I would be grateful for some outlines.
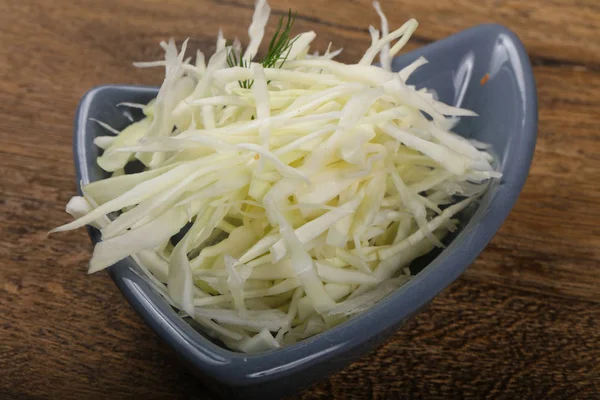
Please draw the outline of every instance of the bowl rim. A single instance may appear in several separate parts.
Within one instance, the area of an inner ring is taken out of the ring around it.
[[[533,158],[537,132],[537,97],[534,76],[528,56],[520,39],[506,27],[495,24],[483,24],[463,31],[399,57],[412,57],[424,49],[432,50],[445,46],[450,42],[485,33],[503,34],[513,43],[520,63],[524,93],[523,121],[518,154],[511,154],[510,162],[516,164],[517,173],[499,189],[506,192],[502,203],[498,203],[498,195],[494,197],[477,225],[463,231],[444,251],[444,257],[438,257],[406,284],[388,296],[371,309],[323,333],[290,346],[260,354],[242,354],[220,347],[196,331],[173,311],[158,304],[155,297],[160,295],[148,291],[140,282],[141,278],[134,270],[138,267],[130,257],[117,263],[109,268],[109,274],[130,304],[155,333],[189,364],[211,378],[232,386],[246,386],[284,377],[356,348],[407,318],[426,304],[457,278],[474,260],[485,247],[509,214],[523,187]],[[102,85],[89,90],[81,99],[75,116],[73,146],[74,160],[77,182],[89,180],[88,162],[84,143],[87,135],[86,122],[95,97],[106,91],[126,91],[151,94],[158,91],[155,87],[124,85]],[[93,242],[100,240],[98,232],[88,227]],[[455,246],[462,235],[468,246]],[[360,328],[366,333],[359,335],[353,333]],[[443,266],[445,274],[434,273]]]

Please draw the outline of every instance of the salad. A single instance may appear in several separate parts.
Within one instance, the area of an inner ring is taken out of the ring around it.
[[[373,3],[381,21],[379,30],[370,26],[371,44],[357,64],[345,64],[334,60],[341,50],[310,51],[315,32],[292,33],[295,15],[280,18],[276,30],[262,54],[260,50],[271,9],[265,0],[258,0],[248,32],[249,42],[244,48],[239,40],[227,41],[220,30],[214,55],[208,57],[198,50],[194,57],[186,57],[187,40],[178,48],[173,40],[161,43],[165,60],[136,63],[138,67],[163,67],[166,74],[156,98],[147,104],[122,103],[118,106],[142,109],[144,118],[119,131],[98,120],[108,133],[93,142],[103,150],[96,163],[111,176],[80,187],[83,195],[71,198],[66,211],[76,219],[52,231],[64,231],[92,225],[101,231],[102,240],[95,245],[88,272],[99,271],[132,256],[155,289],[185,318],[193,318],[204,331],[232,350],[253,353],[280,348],[319,333],[371,307],[412,278],[409,263],[443,244],[447,234],[459,228],[457,214],[483,194],[491,181],[501,177],[485,144],[467,140],[451,131],[461,117],[476,117],[475,113],[439,102],[433,92],[406,84],[413,72],[428,62],[422,57],[395,73],[390,61],[399,53],[419,24],[413,19],[392,32],[378,2]],[[124,173],[130,162],[142,163],[143,172]]]

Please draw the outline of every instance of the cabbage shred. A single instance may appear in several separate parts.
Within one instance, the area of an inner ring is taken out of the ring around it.
[[[141,67],[164,66],[165,79],[155,100],[146,105],[125,103],[121,106],[142,108],[145,117],[119,132],[104,124],[108,132],[94,141],[104,152],[97,162],[112,177],[82,186],[83,196],[73,197],[66,209],[76,220],[53,230],[64,231],[90,224],[101,230],[103,240],[95,246],[88,271],[96,272],[132,255],[154,288],[185,316],[195,319],[204,330],[233,350],[251,353],[272,350],[319,333],[372,306],[410,279],[409,263],[442,244],[445,236],[458,227],[457,214],[485,191],[491,181],[502,176],[492,168],[493,159],[482,143],[468,141],[449,130],[459,117],[476,116],[473,112],[440,103],[430,93],[405,83],[412,73],[428,61],[420,58],[397,73],[391,71],[391,60],[402,48],[418,25],[413,19],[392,32],[378,2],[374,6],[381,20],[381,31],[370,26],[372,42],[358,64],[344,64],[333,60],[342,50],[310,53],[310,45],[316,35],[312,31],[290,37],[292,14],[282,28],[282,19],[263,62],[255,61],[271,10],[265,0],[258,0],[249,30],[250,43],[244,52],[238,39],[229,45],[219,31],[216,53],[209,58],[197,51],[194,64],[185,55],[187,40],[179,50],[173,40],[160,43],[165,51],[165,60],[136,64]],[[142,173],[124,174],[124,166],[137,159],[147,167]],[[370,65],[378,56],[382,67]],[[118,211],[116,219],[107,216]]]

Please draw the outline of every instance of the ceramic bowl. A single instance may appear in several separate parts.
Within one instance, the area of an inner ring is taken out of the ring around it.
[[[537,104],[535,83],[530,63],[522,44],[515,34],[499,25],[480,25],[399,57],[392,62],[396,70],[423,55],[430,61],[412,76],[409,83],[434,89],[442,101],[477,111],[480,117],[464,119],[455,130],[462,135],[491,144],[503,176],[502,181],[492,187],[476,206],[461,215],[463,227],[443,251],[430,254],[411,267],[417,276],[369,310],[330,330],[291,346],[262,354],[250,355],[233,352],[220,346],[185,322],[146,282],[134,261],[128,258],[110,267],[109,273],[125,297],[141,317],[211,389],[224,397],[274,398],[295,392],[340,369],[373,347],[380,344],[406,321],[459,276],[473,261],[496,233],[514,205],[527,177],[535,146],[537,126]],[[87,183],[104,178],[105,174],[95,163],[100,150],[93,144],[93,138],[106,132],[89,118],[94,118],[121,129],[140,116],[115,106],[121,102],[146,103],[156,95],[157,88],[132,86],[109,85],[94,88],[83,97],[77,111],[74,135],[74,158],[78,182]],[[90,236],[95,243],[99,239],[98,232],[90,229]]]

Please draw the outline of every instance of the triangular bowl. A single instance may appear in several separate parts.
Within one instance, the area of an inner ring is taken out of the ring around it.
[[[369,310],[330,330],[292,346],[262,354],[246,355],[224,349],[191,327],[148,285],[134,261],[130,257],[110,267],[109,273],[123,294],[141,317],[211,389],[225,397],[274,398],[297,391],[342,368],[376,345],[380,344],[402,324],[457,278],[473,261],[496,233],[515,203],[527,177],[535,146],[537,126],[537,103],[535,83],[530,63],[520,40],[510,30],[498,25],[480,25],[394,59],[393,65],[396,70],[423,55],[430,62],[417,71],[411,79],[412,83],[434,89],[443,101],[477,111],[479,117],[466,119],[456,128],[459,133],[491,144],[498,158],[503,177],[501,182],[493,187],[470,212],[462,214],[465,225],[444,250],[429,258],[415,278]],[[157,88],[133,86],[108,85],[93,88],[81,100],[75,120],[74,141],[74,158],[78,182],[88,183],[106,177],[95,161],[100,151],[93,143],[93,138],[106,133],[89,118],[101,120],[120,130],[138,116],[126,113],[115,105],[121,102],[145,103],[156,95]],[[89,229],[93,242],[99,240],[98,231]]]

